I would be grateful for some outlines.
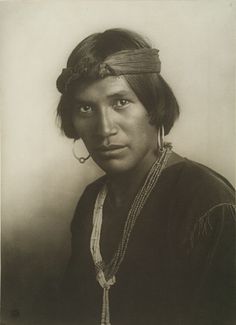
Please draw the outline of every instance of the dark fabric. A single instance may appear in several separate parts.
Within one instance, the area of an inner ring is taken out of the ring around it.
[[[112,325],[223,325],[232,325],[236,323],[236,265],[236,236],[234,191],[231,185],[221,176],[204,166],[185,159],[184,161],[166,168],[162,173],[155,187],[138,218],[132,233],[125,258],[116,276],[117,282],[110,290],[110,308]],[[97,194],[106,178],[103,177],[87,187],[77,206],[71,227],[72,233],[72,253],[65,276],[63,296],[63,316],[69,324],[99,324],[101,314],[102,290],[95,278],[94,266],[90,252],[90,237],[92,229],[92,214]],[[104,217],[102,229],[101,250],[105,260],[109,260],[113,254],[121,235],[126,213],[120,216],[115,213],[108,215],[109,207],[104,208]]]

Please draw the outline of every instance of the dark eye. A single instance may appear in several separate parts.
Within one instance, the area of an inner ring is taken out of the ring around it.
[[[93,108],[89,105],[79,105],[81,106],[77,106],[75,109],[76,111],[82,114],[91,114],[93,112]]]
[[[114,105],[115,109],[121,109],[127,106],[130,102],[129,100],[125,99],[119,99],[115,101]]]

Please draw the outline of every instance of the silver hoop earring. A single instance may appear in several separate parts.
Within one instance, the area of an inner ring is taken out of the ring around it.
[[[164,130],[164,126],[160,126],[159,130],[158,131],[158,137],[157,135],[158,143],[159,151],[163,152],[164,148],[164,134],[165,136]]]
[[[82,164],[86,162],[86,159],[87,161],[90,157],[90,155],[89,155],[86,157],[80,157],[76,155],[75,145],[76,141],[76,139],[73,144],[72,151],[73,155],[75,158],[76,159]]]

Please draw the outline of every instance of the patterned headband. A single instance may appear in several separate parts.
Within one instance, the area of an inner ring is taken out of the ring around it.
[[[85,77],[89,77],[91,71],[96,73],[98,78],[103,78],[109,76],[115,76],[135,74],[156,73],[160,73],[161,68],[161,64],[158,53],[159,51],[156,49],[142,48],[143,49],[127,50],[123,50],[115,53],[105,58],[105,60],[101,63],[94,62],[91,58],[87,57],[83,60],[81,60],[79,64],[73,67],[68,67],[62,70],[61,74],[57,80],[57,87],[59,91],[63,94],[67,91],[69,84],[74,80]]]

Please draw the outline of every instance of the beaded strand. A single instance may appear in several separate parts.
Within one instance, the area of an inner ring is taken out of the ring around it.
[[[130,235],[137,218],[141,211],[145,203],[156,183],[169,157],[171,151],[170,144],[167,148],[166,144],[166,149],[157,161],[153,165],[146,179],[144,184],[136,196],[130,210],[128,214],[127,221],[126,221],[123,233],[122,238],[117,251],[113,258],[106,268],[106,269],[110,270],[108,274],[108,278],[111,276],[116,274],[120,265],[124,258],[125,253],[127,248]]]
[[[164,148],[159,159],[155,161],[149,172],[143,185],[137,194],[129,211],[123,232],[122,237],[117,250],[109,264],[105,265],[100,252],[100,240],[103,212],[103,206],[107,193],[107,187],[105,184],[98,194],[95,204],[93,215],[93,228],[90,241],[90,249],[95,266],[96,278],[103,290],[103,297],[102,310],[101,325],[111,325],[110,319],[109,300],[109,289],[116,282],[115,276],[125,256],[129,240],[132,230],[139,215],[149,196],[157,182],[160,175],[166,164],[171,153],[172,146],[169,143],[164,145]]]

